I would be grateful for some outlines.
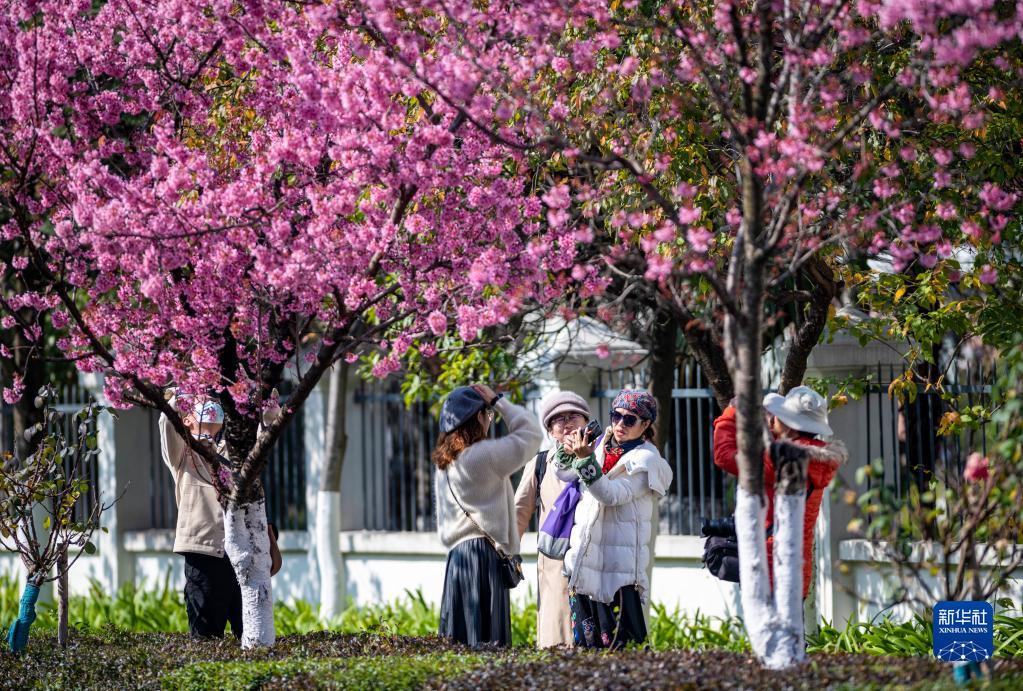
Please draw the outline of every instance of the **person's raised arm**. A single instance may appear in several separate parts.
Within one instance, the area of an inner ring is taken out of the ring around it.
[[[165,414],[161,412],[158,422],[158,426],[161,444],[161,453],[164,463],[173,470],[181,464],[186,446],[186,441],[178,434]],[[181,414],[180,401],[176,395],[169,400],[170,405]]]
[[[465,455],[463,461],[471,465],[479,464],[487,464],[490,470],[503,475],[510,475],[524,466],[542,442],[543,434],[534,416],[524,408],[502,398],[496,402],[495,409],[503,418],[508,428],[508,435],[497,439],[486,439],[476,443],[471,448],[475,453]],[[493,399],[483,399],[489,401]]]

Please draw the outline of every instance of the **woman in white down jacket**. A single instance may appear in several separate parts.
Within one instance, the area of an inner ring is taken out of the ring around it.
[[[619,393],[611,407],[611,423],[594,451],[582,441],[580,431],[567,438],[554,462],[563,470],[570,467],[582,480],[584,491],[577,507],[565,565],[569,578],[569,588],[575,646],[591,648],[619,648],[630,642],[643,643],[647,634],[643,608],[649,589],[648,567],[652,558],[659,499],[668,491],[673,472],[650,441],[657,412],[655,399],[646,391],[627,390]]]

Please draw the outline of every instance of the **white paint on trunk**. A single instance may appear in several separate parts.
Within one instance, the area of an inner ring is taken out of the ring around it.
[[[316,537],[315,543],[318,562],[320,583],[320,615],[322,621],[328,622],[339,616],[344,609],[345,577],[340,547],[340,526],[341,512],[340,491],[320,491],[317,496],[315,525]]]
[[[750,493],[740,486],[737,490],[735,521],[739,555],[740,577],[740,588],[744,622],[755,654],[763,660],[762,651],[767,647],[765,642],[773,622],[773,600],[768,577],[764,521],[766,514],[766,505],[760,496]]]
[[[773,551],[775,586],[775,602],[777,611],[779,647],[790,652],[792,664],[805,660],[802,593],[803,589],[803,529],[805,506],[805,492],[794,494],[776,493],[774,506],[775,518],[774,523],[775,529]]]
[[[274,645],[275,639],[270,569],[271,565],[270,547],[265,507],[265,500],[261,500],[240,506],[229,504],[225,512],[225,550],[234,568],[241,589],[243,634],[241,642],[242,648],[250,648]]]
[[[737,490],[737,498],[735,516],[739,555],[741,594],[744,621],[754,654],[770,669],[785,669],[801,661],[804,657],[802,641],[801,610],[798,619],[800,626],[798,635],[793,642],[791,631],[779,622],[780,609],[788,610],[788,606],[781,608],[776,607],[769,580],[764,522],[766,514],[766,504],[761,497],[750,493],[740,486]],[[801,600],[801,585],[795,595],[798,604]],[[776,514],[776,530],[782,527],[777,524],[780,516]]]

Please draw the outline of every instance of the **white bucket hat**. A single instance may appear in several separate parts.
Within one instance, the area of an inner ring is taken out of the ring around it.
[[[763,400],[763,406],[770,414],[775,416],[791,429],[812,434],[830,436],[834,433],[827,420],[827,405],[825,399],[817,392],[806,386],[799,386],[790,390],[785,397],[775,393],[767,394]]]

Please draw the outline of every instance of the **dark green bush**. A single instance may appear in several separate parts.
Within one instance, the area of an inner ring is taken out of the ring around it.
[[[431,655],[371,657],[319,660],[300,660],[196,663],[165,675],[161,681],[163,688],[190,691],[281,688],[305,688],[326,687],[342,689],[367,689],[393,690],[419,688],[431,677],[453,678],[481,664],[485,658],[477,654],[447,652]]]
[[[25,654],[0,653],[0,689],[155,689],[173,682],[175,688],[185,683],[204,688],[260,688],[279,676],[312,679],[321,676],[317,667],[342,669],[351,660],[373,660],[354,665],[352,675],[363,677],[378,669],[385,681],[391,669],[399,689],[403,679],[413,679],[418,686],[431,669],[457,671],[480,661],[476,655],[439,637],[423,638],[320,632],[282,637],[273,648],[245,651],[231,635],[221,640],[193,640],[186,634],[131,633],[110,629],[99,633],[72,632],[68,650],[58,649],[52,631],[33,637]],[[216,685],[203,679],[218,679]],[[223,670],[224,678],[215,676]]]

